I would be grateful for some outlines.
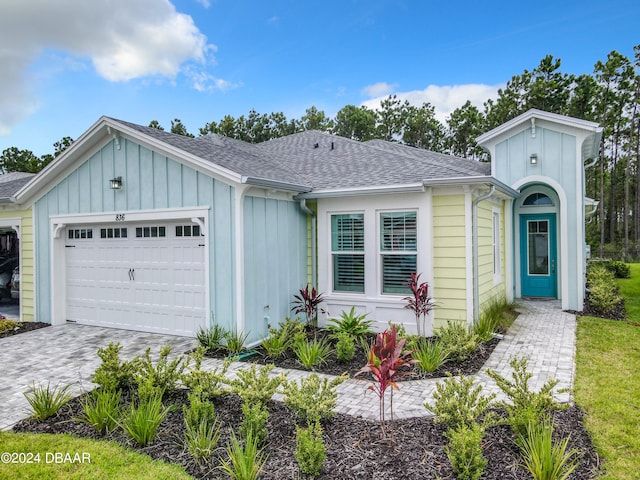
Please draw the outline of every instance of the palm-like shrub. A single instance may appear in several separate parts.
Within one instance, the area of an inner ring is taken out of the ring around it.
[[[319,340],[315,337],[314,339],[298,341],[293,347],[293,349],[300,363],[307,368],[311,369],[324,363],[325,363],[331,352],[329,343],[323,339]]]
[[[244,446],[236,436],[233,431],[227,448],[227,452],[229,460],[221,459],[221,465],[219,468],[230,477],[235,480],[257,480],[266,462],[267,457],[258,446],[258,441],[251,436],[245,439]]]
[[[117,426],[117,422],[120,412],[120,404],[121,392],[101,389],[96,389],[82,401],[83,414],[77,419],[81,422],[92,426],[102,435],[114,430]]]
[[[32,417],[40,420],[44,420],[56,414],[72,397],[69,391],[70,385],[62,387],[56,386],[52,387],[48,382],[46,386],[42,385],[37,386],[33,385],[24,395],[33,411]]]
[[[432,373],[445,363],[448,358],[448,352],[443,343],[437,339],[430,341],[421,337],[416,342],[412,352],[412,356],[416,361],[416,366],[421,370],[428,373]]]
[[[518,443],[525,466],[532,475],[534,480],[566,480],[578,466],[579,450],[568,450],[569,437],[554,443],[552,436],[554,427],[548,422],[531,424],[526,434],[518,438]]]
[[[371,327],[373,321],[366,319],[367,314],[356,315],[355,310],[355,306],[353,306],[349,312],[342,312],[340,318],[333,318],[328,321],[327,328],[335,333],[345,333],[350,335],[355,338],[363,337],[372,332]]]
[[[140,401],[137,406],[132,403],[130,408],[119,425],[127,434],[141,446],[146,446],[155,438],[158,427],[169,411],[169,407],[164,407],[162,403],[161,395],[156,395],[155,397]]]

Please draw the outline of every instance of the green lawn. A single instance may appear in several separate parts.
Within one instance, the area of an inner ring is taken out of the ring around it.
[[[640,479],[640,383],[637,378],[640,368],[640,322],[640,265],[634,264],[632,268],[632,278],[619,281],[621,295],[625,298],[629,321],[625,322],[587,317],[579,317],[577,336],[577,366],[575,392],[576,403],[586,411],[586,425],[604,462],[605,478],[615,480]]]
[[[81,480],[85,479],[154,480],[184,480],[192,478],[181,467],[152,460],[147,456],[122,447],[114,443],[75,438],[69,435],[25,434],[17,434],[6,432],[0,432],[0,453],[7,452],[32,454],[28,457],[16,456],[17,461],[29,459],[34,463],[7,463],[4,454],[0,466],[0,478],[4,480],[17,479],[42,479],[61,480],[74,479]],[[65,462],[65,453],[69,454],[66,460],[78,461],[74,463]]]

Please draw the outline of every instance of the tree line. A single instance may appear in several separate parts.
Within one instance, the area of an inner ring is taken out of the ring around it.
[[[443,124],[436,118],[434,105],[427,103],[417,106],[392,95],[383,100],[377,110],[364,106],[346,105],[332,118],[312,105],[300,118],[288,119],[283,112],[260,113],[253,109],[237,118],[230,115],[207,123],[197,131],[199,135],[218,134],[252,143],[257,143],[306,130],[319,130],[360,141],[381,139],[480,161],[488,161],[486,154],[474,142],[478,136],[523,113],[532,108],[593,121],[603,126],[603,137],[597,163],[586,171],[586,195],[599,201],[598,209],[587,222],[587,241],[599,256],[618,256],[625,259],[640,257],[640,45],[636,45],[631,59],[616,51],[609,52],[606,59],[595,62],[593,73],[577,75],[561,71],[561,59],[546,55],[536,67],[514,76],[498,91],[497,98],[486,101],[482,110],[468,102],[453,111]],[[13,147],[4,150],[0,158],[0,172],[21,171],[37,172],[74,142],[71,138],[65,137],[54,145],[54,154],[37,157],[31,152]],[[170,133],[194,137],[178,117],[171,121]],[[157,120],[152,120],[148,126],[164,130]]]

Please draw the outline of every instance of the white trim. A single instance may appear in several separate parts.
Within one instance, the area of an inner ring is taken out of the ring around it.
[[[52,215],[50,218],[53,224],[57,224],[62,223],[70,225],[76,224],[119,223],[125,223],[160,220],[187,219],[194,217],[207,217],[210,207],[194,207],[190,208],[171,208],[148,210],[141,210],[119,211],[91,214]],[[124,218],[116,218],[117,215],[124,215]]]
[[[244,314],[245,308],[245,297],[244,293],[245,289],[245,278],[244,261],[245,257],[244,236],[244,198],[250,186],[246,185],[242,185],[234,188],[234,220],[235,256],[234,260],[235,266],[235,294],[236,316],[236,331],[239,335],[244,333],[245,321]]]
[[[568,273],[569,245],[568,240],[569,234],[566,221],[567,217],[567,197],[565,192],[561,185],[555,180],[549,177],[535,175],[520,179],[512,185],[512,188],[517,189],[524,185],[532,183],[541,184],[536,187],[543,191],[545,186],[552,188],[558,197],[559,203],[555,208],[554,213],[556,213],[556,227],[559,232],[559,247],[557,250],[559,257],[559,262],[558,274],[560,278],[560,296],[562,308],[569,309],[569,282]],[[519,214],[526,212],[521,212],[518,204],[514,210],[517,214],[515,227],[518,245],[520,241],[520,235]],[[516,251],[516,260],[517,278],[521,278],[520,265],[520,247]],[[520,281],[517,281],[516,296],[521,297]],[[546,208],[530,212],[533,213],[553,213],[551,212],[543,212]]]
[[[504,257],[505,261],[504,267],[505,277],[506,300],[510,303],[514,301],[514,264],[515,260],[514,251],[514,242],[513,219],[513,207],[514,201],[512,200],[505,203],[504,210],[504,221],[505,243]]]
[[[466,321],[468,325],[472,325],[474,320],[473,316],[474,304],[473,260],[473,244],[472,240],[473,236],[473,209],[472,205],[473,201],[473,193],[468,186],[465,190],[465,202],[464,206],[465,216],[465,240],[466,290]]]
[[[494,206],[492,209],[492,230],[493,268],[494,272],[493,277],[493,283],[495,287],[503,281],[502,275],[503,263],[502,259],[503,251],[501,243],[503,238],[501,234],[502,230],[502,214],[500,209]],[[494,222],[497,216],[497,233],[496,230],[496,226]],[[496,259],[497,261],[497,273],[496,270]],[[496,248],[497,250],[497,260],[496,257]]]

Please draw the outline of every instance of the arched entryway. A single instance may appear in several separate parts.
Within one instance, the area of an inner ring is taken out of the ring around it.
[[[514,223],[516,235],[516,296],[523,297],[558,298],[560,273],[559,222],[559,198],[555,190],[545,184],[533,184],[521,188],[521,197],[516,201],[514,211]]]

